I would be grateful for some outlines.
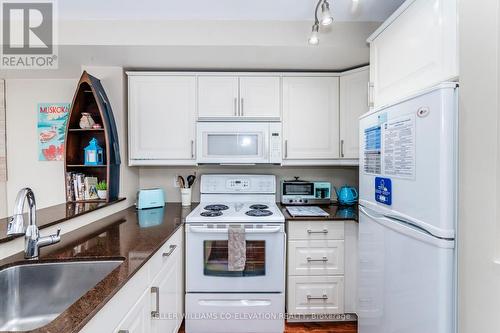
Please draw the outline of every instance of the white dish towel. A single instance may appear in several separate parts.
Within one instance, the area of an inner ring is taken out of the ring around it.
[[[246,242],[245,229],[243,225],[238,225],[234,226],[229,226],[228,231],[228,271],[242,271],[245,269],[246,259]]]

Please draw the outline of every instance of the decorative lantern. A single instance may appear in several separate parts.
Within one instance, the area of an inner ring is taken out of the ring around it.
[[[103,157],[104,151],[103,153],[103,148],[99,146],[97,141],[94,137],[90,141],[88,146],[84,148],[84,164],[87,165],[103,165]]]

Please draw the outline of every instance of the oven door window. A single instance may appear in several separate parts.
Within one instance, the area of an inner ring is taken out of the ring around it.
[[[265,241],[253,240],[246,240],[246,261],[244,271],[228,271],[228,240],[204,240],[204,275],[208,276],[231,277],[244,277],[265,276],[266,272],[265,257]]]

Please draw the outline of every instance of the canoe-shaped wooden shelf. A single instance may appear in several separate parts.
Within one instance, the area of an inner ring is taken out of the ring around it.
[[[65,180],[67,201],[85,201],[94,202],[103,201],[102,199],[91,199],[83,200],[76,195],[71,176],[78,175],[85,177],[96,177],[99,182],[106,181],[107,185],[107,197],[104,201],[114,201],[118,198],[120,177],[120,157],[118,135],[115,121],[109,100],[99,79],[83,72],[76,89],[67,124],[65,147]],[[85,165],[84,149],[94,137],[104,152],[103,165]],[[83,113],[88,113],[96,124],[100,124],[102,128],[80,128],[80,121]]]

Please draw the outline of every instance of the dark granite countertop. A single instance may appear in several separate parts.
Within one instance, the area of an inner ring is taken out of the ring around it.
[[[316,205],[328,213],[329,213],[329,216],[321,217],[294,217],[289,214],[287,210],[285,205],[279,204],[286,221],[312,221],[316,220],[323,221],[348,220],[358,221],[358,205],[350,206],[341,206],[337,204],[325,205]]]
[[[37,215],[37,226],[41,229],[48,227],[91,212],[114,204],[125,200],[125,198],[120,198],[111,202],[70,202],[39,209],[36,211]],[[7,236],[7,225],[10,218],[6,218],[0,219],[0,243],[6,242],[18,237],[22,237],[25,235],[19,235]],[[25,217],[28,222],[28,216],[26,212]]]
[[[50,323],[42,328],[29,331],[39,333],[69,333],[78,332],[113,296],[116,292],[122,288],[144,263],[150,259],[184,222],[185,218],[197,204],[184,208],[178,203],[168,203],[164,209],[163,219],[156,225],[145,226],[134,206],[99,220],[86,226],[62,236],[60,243],[41,249],[41,260],[29,261],[23,259],[23,252],[0,261],[0,269],[17,264],[43,262],[90,260],[101,260],[120,259],[125,260],[115,270]]]

